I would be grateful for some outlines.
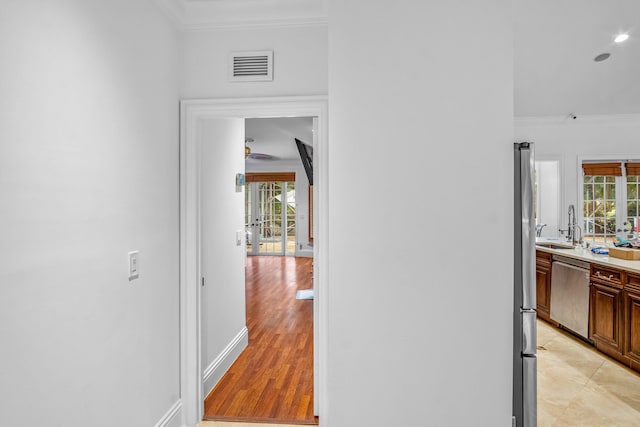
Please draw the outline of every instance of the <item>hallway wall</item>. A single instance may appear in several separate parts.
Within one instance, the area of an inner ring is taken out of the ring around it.
[[[181,64],[182,74],[181,95],[183,99],[198,98],[252,97],[306,95],[327,95],[327,27],[321,26],[283,28],[226,30],[181,33]],[[233,51],[274,50],[273,82],[229,82],[227,74],[228,56]]]
[[[68,427],[95,426],[153,426],[179,401],[178,174],[178,79],[177,34],[170,23],[151,2],[144,0],[35,0],[27,1],[9,0],[0,2],[0,56],[3,61],[0,82],[0,298],[0,425],[18,427],[45,424]],[[127,251],[139,250],[140,279],[128,281]]]
[[[328,400],[323,424],[330,427],[371,426],[487,426],[506,427],[511,425],[513,234],[513,14],[510,0],[442,0],[432,1],[332,0],[330,4],[329,41],[329,197],[329,257]],[[468,247],[467,257],[458,255]],[[355,181],[365,185],[346,185]]]
[[[205,398],[242,350],[246,347],[248,340],[246,325],[245,270],[246,247],[244,240],[244,191],[236,191],[235,178],[237,173],[244,173],[244,120],[235,118],[201,120],[198,124],[197,134],[200,147],[200,227],[201,272],[206,281],[200,289],[201,329],[201,359],[204,381],[204,396]]]

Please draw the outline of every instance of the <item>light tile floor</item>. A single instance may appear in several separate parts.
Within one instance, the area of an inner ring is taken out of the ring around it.
[[[592,347],[542,321],[538,321],[538,427],[566,427],[570,426],[591,427],[640,427],[640,375],[621,365],[598,352]],[[197,427],[300,427],[272,424],[256,424],[213,421],[203,421]]]
[[[640,375],[598,352],[594,348],[546,323],[539,320],[537,341],[538,347],[538,427],[588,426],[625,427],[640,426]]]

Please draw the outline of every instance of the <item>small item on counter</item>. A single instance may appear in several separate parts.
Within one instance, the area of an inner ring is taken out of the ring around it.
[[[591,248],[591,252],[595,254],[606,255],[610,254],[609,253],[608,249],[605,247],[595,246]]]
[[[619,236],[615,236],[613,240],[613,243],[615,247],[624,247],[631,248],[632,246],[631,242],[629,240],[623,239],[623,238]]]

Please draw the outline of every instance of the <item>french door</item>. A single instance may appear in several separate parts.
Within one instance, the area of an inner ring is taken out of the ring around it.
[[[295,254],[296,238],[296,223],[295,182],[273,181],[259,181],[257,182],[247,182],[245,189],[245,214],[246,236],[246,249],[248,255],[291,255]]]

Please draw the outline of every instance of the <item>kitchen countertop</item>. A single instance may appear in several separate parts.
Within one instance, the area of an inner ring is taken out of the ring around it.
[[[536,250],[568,257],[602,265],[609,266],[628,271],[640,274],[640,260],[626,260],[608,256],[609,255],[601,255],[592,253],[590,249],[585,249],[581,247],[570,249],[554,249],[542,246],[536,245]]]

